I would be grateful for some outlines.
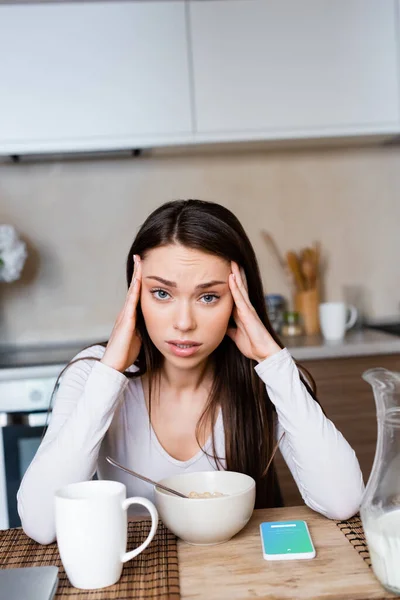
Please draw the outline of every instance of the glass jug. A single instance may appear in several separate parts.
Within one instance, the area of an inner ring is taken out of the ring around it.
[[[362,376],[373,388],[376,407],[378,429],[377,445],[373,466],[360,507],[360,514],[368,545],[374,573],[383,586],[390,591],[400,595],[400,373],[394,373],[382,368],[376,368],[364,372]]]

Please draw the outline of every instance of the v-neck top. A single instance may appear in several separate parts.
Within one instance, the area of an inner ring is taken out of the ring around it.
[[[108,463],[105,458],[108,454],[121,464],[157,482],[167,476],[183,473],[216,470],[217,466],[212,457],[212,437],[210,436],[203,447],[192,457],[185,461],[178,460],[169,454],[161,444],[150,422],[141,379],[129,379],[129,384],[125,387],[123,400],[117,409],[112,420],[110,427],[101,444],[97,464],[97,474],[100,479],[117,479],[125,484],[127,488],[127,496],[138,496],[145,497],[154,502],[154,489],[152,485],[119,470]],[[219,447],[217,456],[224,456],[224,435],[222,417],[220,412],[214,427],[214,435]],[[129,514],[142,514],[146,512],[142,507],[133,505],[130,509]]]
[[[191,458],[185,461],[178,460],[170,455],[163,447],[158,438],[150,421],[148,410],[145,398],[142,381],[139,377],[136,381],[137,403],[141,413],[140,417],[144,418],[143,428],[148,425],[150,441],[149,442],[151,447],[158,452],[161,457],[173,465],[186,472],[191,471],[190,467],[206,456],[209,464],[204,466],[204,470],[209,470],[210,465],[214,468],[216,468],[215,460],[210,459],[207,457],[213,454],[212,447],[212,435],[210,435],[203,447],[199,448],[198,452]],[[219,413],[214,428],[214,438],[220,441],[223,434],[224,434],[221,410]],[[222,447],[220,452],[225,453]],[[135,422],[138,424],[140,419]],[[196,471],[200,470],[196,467]],[[226,463],[224,459],[223,464]]]
[[[128,496],[141,496],[154,501],[154,494],[152,486],[110,465],[104,458],[109,455],[121,464],[156,481],[180,473],[216,470],[218,466],[212,456],[212,438],[188,461],[180,461],[169,455],[160,443],[150,423],[141,378],[130,378],[93,358],[101,359],[105,350],[103,346],[94,346],[83,351],[74,358],[85,358],[71,365],[62,377],[56,397],[49,428],[32,462],[26,472],[17,495],[19,513],[25,533],[40,543],[49,543],[55,540],[54,508],[53,504],[54,492],[67,484],[91,479],[96,472],[99,478],[120,481],[126,485]],[[331,421],[325,416],[300,379],[298,370],[288,350],[283,349],[257,365],[255,371],[265,384],[269,397],[276,409],[278,440],[285,433],[278,446],[306,504],[313,509],[330,518],[346,519],[358,511],[364,489],[363,480],[358,461],[353,450]],[[221,410],[214,426],[215,451],[220,460],[220,468],[226,468],[223,414]],[[140,513],[144,509],[132,506],[130,511]],[[135,372],[136,368],[132,365],[127,371]]]

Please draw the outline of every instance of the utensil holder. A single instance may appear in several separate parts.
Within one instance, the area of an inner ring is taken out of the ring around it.
[[[317,288],[314,288],[309,290],[297,292],[294,297],[295,309],[301,314],[304,330],[306,335],[313,335],[320,332],[319,316],[318,309],[320,300],[319,297],[319,292]]]

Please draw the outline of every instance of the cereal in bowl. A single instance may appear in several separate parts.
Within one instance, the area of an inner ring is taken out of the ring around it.
[[[210,498],[214,498],[226,496],[227,495],[220,492],[212,492],[214,493],[208,492],[203,492],[201,493],[193,491],[188,494],[188,498],[193,498],[197,499],[201,498],[201,499],[205,498],[209,499]]]

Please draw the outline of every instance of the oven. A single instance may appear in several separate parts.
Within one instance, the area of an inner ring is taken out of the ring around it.
[[[19,367],[0,370],[0,530],[21,525],[17,510],[16,495],[23,476],[34,456],[40,444],[45,428],[46,423],[52,415],[48,411],[53,390],[60,372],[65,364],[40,366]]]

